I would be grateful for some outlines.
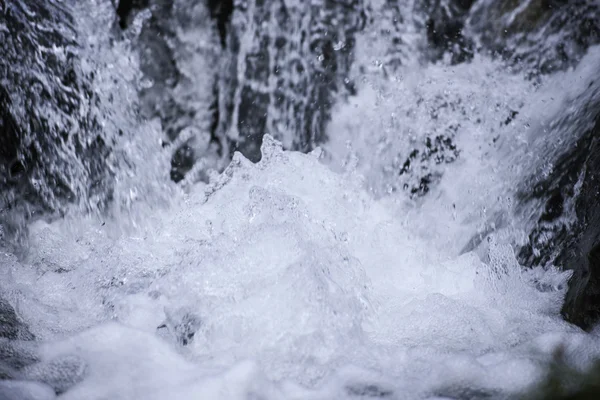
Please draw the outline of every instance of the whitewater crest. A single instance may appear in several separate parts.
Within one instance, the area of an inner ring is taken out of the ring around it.
[[[108,233],[111,227],[87,220],[76,230],[67,221],[37,222],[31,229],[32,251],[24,262],[3,254],[0,293],[12,303],[41,341],[39,352],[43,363],[69,356],[86,361],[85,378],[60,396],[65,399],[206,398],[219,399],[278,398],[425,398],[473,388],[491,393],[516,393],[543,377],[543,365],[557,347],[564,346],[569,361],[581,369],[600,351],[596,338],[564,322],[559,315],[568,273],[537,269],[522,272],[509,245],[490,237],[485,263],[471,252],[450,260],[407,229],[385,202],[374,200],[363,188],[363,180],[353,172],[335,173],[319,161],[320,151],[307,154],[283,151],[279,143],[265,135],[261,161],[255,165],[237,153],[229,167],[208,184],[196,185],[169,210],[156,212],[143,232],[115,237]]]

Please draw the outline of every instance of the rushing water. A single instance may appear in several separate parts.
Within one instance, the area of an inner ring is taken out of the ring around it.
[[[182,45],[178,60],[187,76],[167,94],[196,108],[192,126],[166,146],[159,115],[149,115],[143,108],[162,104],[134,48],[150,12],[134,15],[130,29],[116,38],[111,3],[99,0],[76,6],[83,75],[93,74],[92,84],[99,99],[96,118],[111,140],[109,200],[106,209],[71,201],[60,218],[29,220],[27,246],[0,252],[0,295],[11,304],[38,340],[34,343],[19,342],[39,357],[40,363],[24,372],[21,380],[0,381],[0,396],[17,392],[32,399],[52,399],[56,394],[39,380],[59,389],[59,399],[350,399],[358,398],[437,399],[515,398],[545,377],[548,364],[560,350],[567,364],[583,371],[600,358],[598,330],[588,333],[565,321],[560,313],[571,272],[547,264],[523,269],[515,255],[541,212],[537,202],[516,208],[517,197],[537,175],[548,175],[557,156],[578,141],[578,132],[569,129],[573,116],[587,122],[586,105],[600,101],[599,81],[600,47],[591,47],[573,67],[532,78],[531,71],[476,50],[468,62],[455,64],[450,58],[424,62],[424,24],[411,0],[391,12],[384,1],[372,1],[370,18],[375,21],[398,11],[389,27],[372,25],[356,36],[352,64],[345,79],[354,85],[352,97],[338,93],[321,147],[307,154],[286,150],[269,134],[262,139],[261,160],[254,164],[237,152],[223,172],[207,170],[223,166],[229,154],[211,147],[207,129],[212,105],[205,97],[221,72],[197,54],[213,58],[216,32],[193,25],[209,15],[199,4],[176,36]],[[271,101],[266,125],[286,148],[295,148],[293,132],[304,135],[312,110],[294,116],[290,104],[314,101],[307,86],[296,87],[291,74],[285,105]],[[176,185],[169,178],[170,149],[185,142],[197,147],[200,160],[186,179]],[[286,44],[289,58],[302,57],[300,40]],[[271,35],[286,34],[299,34],[291,27],[275,26]],[[248,30],[241,54],[248,54],[255,45]],[[297,28],[310,30],[310,17],[304,15]],[[252,88],[274,94],[254,81]],[[240,109],[230,110],[237,125]],[[0,354],[10,343],[0,342]],[[229,142],[219,133],[222,147]]]

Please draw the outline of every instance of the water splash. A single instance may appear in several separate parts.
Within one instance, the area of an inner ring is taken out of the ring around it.
[[[461,383],[486,390],[515,393],[541,376],[537,343],[547,343],[553,331],[578,351],[583,347],[594,353],[600,350],[581,340],[579,330],[561,320],[559,310],[569,274],[538,269],[522,272],[509,245],[492,241],[485,264],[474,253],[451,259],[400,223],[386,202],[373,200],[361,187],[363,182],[350,174],[338,175],[320,163],[315,155],[283,152],[280,145],[268,137],[264,138],[262,160],[256,165],[238,154],[224,173],[209,185],[197,185],[175,209],[151,215],[154,225],[139,234],[112,238],[100,227],[90,224],[76,233],[60,221],[32,226],[33,249],[25,265],[6,259],[1,288],[12,288],[11,302],[19,296],[20,310],[39,338],[57,340],[90,326],[100,326],[45,349],[49,357],[73,353],[89,362],[90,378],[66,395],[92,398],[110,394],[111,398],[131,398],[133,391],[149,396],[157,371],[167,368],[175,372],[161,377],[161,397],[174,392],[191,398],[208,389],[191,382],[209,378],[220,389],[239,368],[262,376],[252,390],[236,377],[231,390],[244,397],[249,389],[266,396],[273,392],[285,397],[319,398],[330,393],[348,399],[363,391],[382,390],[419,397]],[[131,390],[131,370],[121,357],[132,358],[146,369]],[[151,335],[162,336],[178,348],[192,363],[184,361]],[[108,367],[121,377],[109,385],[102,383]],[[519,376],[498,373],[510,365],[520,371]],[[101,325],[110,320],[122,325]],[[105,352],[106,346],[120,351]],[[297,383],[311,389],[298,389]]]

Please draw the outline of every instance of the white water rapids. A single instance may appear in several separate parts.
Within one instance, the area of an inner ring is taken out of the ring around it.
[[[203,183],[172,189],[169,206],[159,206],[145,193],[135,196],[139,206],[135,228],[118,218],[108,220],[74,215],[51,223],[39,221],[30,227],[30,247],[22,260],[7,252],[0,253],[0,294],[12,303],[40,341],[43,359],[75,354],[87,362],[86,378],[58,398],[66,399],[343,399],[376,397],[402,399],[459,397],[462,390],[479,390],[491,394],[516,394],[542,379],[554,351],[562,347],[569,363],[582,370],[600,356],[600,338],[565,322],[559,315],[569,274],[555,269],[521,269],[510,245],[520,239],[526,227],[510,213],[517,184],[544,164],[544,158],[555,151],[551,137],[542,135],[562,108],[577,107],[576,99],[596,78],[600,47],[592,48],[577,68],[552,75],[535,84],[497,62],[479,55],[471,62],[455,66],[440,64],[421,67],[408,63],[393,76],[384,76],[369,56],[357,62],[376,66],[359,79],[358,95],[337,106],[328,132],[329,142],[309,155],[285,151],[269,136],[265,136],[260,163],[252,164],[238,153],[224,172]],[[455,141],[461,152],[456,162],[432,166],[441,177],[426,196],[411,201],[401,187],[411,178],[399,177],[393,166],[403,162],[412,145],[455,124],[459,126]],[[500,229],[473,252],[460,253],[474,235],[500,216]],[[140,170],[137,179],[156,179],[156,175]],[[514,120],[504,124],[512,109],[520,112]]]

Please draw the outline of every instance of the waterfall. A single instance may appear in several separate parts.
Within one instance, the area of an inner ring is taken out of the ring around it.
[[[225,1],[159,0],[5,0],[0,3],[0,307],[0,399],[357,399],[361,398],[458,399],[566,398],[595,394],[600,353],[598,291],[600,287],[600,80],[600,5],[595,0],[229,0]]]

